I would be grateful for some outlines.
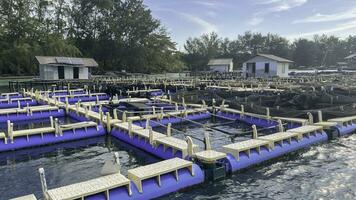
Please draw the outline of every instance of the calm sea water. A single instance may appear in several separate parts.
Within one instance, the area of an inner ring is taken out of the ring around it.
[[[312,147],[262,164],[234,174],[220,181],[210,182],[160,198],[164,200],[173,199],[272,199],[356,199],[356,134],[352,136]],[[107,159],[111,159],[113,151],[119,151],[122,168],[122,173],[126,174],[128,169],[156,162],[158,159],[117,140],[109,137],[102,137],[73,142],[0,154],[0,199],[6,199],[31,193],[35,193],[37,197],[41,197],[40,180],[38,174],[38,168],[43,166],[46,172],[48,187],[51,188],[99,177],[101,168]],[[196,142],[202,145],[199,141],[205,131],[199,126],[188,124],[182,124],[173,127],[184,132],[188,135],[198,136]],[[210,133],[213,145],[217,147],[232,141],[229,136],[213,129]],[[224,125],[215,127],[225,130],[238,132],[248,128],[237,125]],[[201,123],[224,123],[221,121],[212,121],[208,120]],[[251,136],[237,137],[237,140],[242,140]],[[175,131],[175,136],[179,138],[182,133]]]

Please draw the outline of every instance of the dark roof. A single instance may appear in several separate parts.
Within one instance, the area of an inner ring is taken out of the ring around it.
[[[346,59],[350,59],[356,57],[356,54],[352,54],[348,56],[344,58]]]
[[[277,61],[278,62],[282,62],[293,63],[293,61],[283,58],[270,54],[257,54],[257,56],[265,57],[266,58]]]
[[[60,65],[58,64],[75,66],[84,67],[98,67],[98,63],[93,59],[91,58],[84,58],[66,57],[61,57],[43,56],[35,56],[39,64]]]
[[[208,64],[209,66],[218,65],[228,65],[234,60],[231,58],[228,58],[224,59],[211,59]]]

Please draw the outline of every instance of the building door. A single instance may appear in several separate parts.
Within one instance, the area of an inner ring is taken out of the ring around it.
[[[255,74],[256,72],[256,63],[252,63],[252,73]]]
[[[75,79],[79,79],[79,67],[73,67],[73,78]]]
[[[58,66],[58,79],[64,79],[65,78],[64,67],[65,66]]]

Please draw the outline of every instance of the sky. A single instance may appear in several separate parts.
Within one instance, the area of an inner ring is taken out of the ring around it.
[[[247,31],[266,33],[276,33],[291,40],[298,38],[310,38],[316,34],[322,34],[333,35],[344,38],[351,34],[356,34],[356,0],[144,0],[144,4],[151,10],[154,17],[160,20],[162,24],[167,30],[174,41],[178,43],[179,50],[183,50],[184,43],[190,37],[197,37],[204,33],[215,32],[220,36],[235,39],[238,34],[242,34]]]

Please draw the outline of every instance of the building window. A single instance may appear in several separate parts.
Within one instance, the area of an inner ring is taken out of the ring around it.
[[[265,63],[264,73],[269,73],[269,63]]]

